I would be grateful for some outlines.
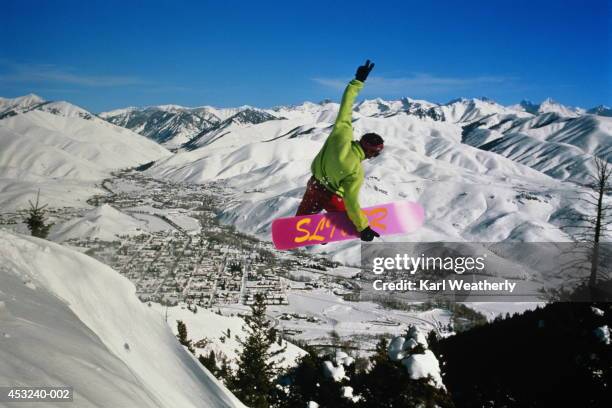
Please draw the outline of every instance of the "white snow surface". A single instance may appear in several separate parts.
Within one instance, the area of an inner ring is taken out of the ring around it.
[[[229,359],[232,366],[236,368],[235,361],[238,356],[236,351],[241,349],[240,343],[236,340],[236,336],[244,340],[248,333],[244,330],[245,322],[241,317],[220,315],[203,308],[198,308],[196,314],[186,308],[184,304],[167,308],[158,304],[152,304],[152,308],[161,316],[168,315],[168,324],[174,332],[178,334],[177,321],[181,319],[186,325],[189,338],[195,343],[206,338],[211,342],[204,348],[196,348],[196,355],[202,354],[206,355],[211,351],[225,356]],[[299,359],[307,353],[292,343],[283,340],[283,345],[273,344],[272,351],[276,351],[286,346],[286,350],[275,357],[275,361],[282,367],[294,367]],[[226,337],[229,329],[230,338]]]
[[[348,378],[345,373],[344,365],[335,366],[331,361],[323,361],[323,371],[325,376],[332,379],[337,382],[341,381]]]
[[[104,204],[91,210],[82,217],[78,217],[70,220],[59,225],[54,225],[51,230],[49,235],[50,239],[60,242],[70,239],[81,239],[86,238],[93,239],[97,238],[103,241],[118,241],[118,235],[133,235],[141,233],[146,227],[146,223],[120,211],[108,204]]]
[[[402,364],[406,367],[408,373],[412,379],[417,380],[423,378],[431,377],[432,384],[439,388],[444,388],[441,377],[439,364],[437,359],[431,350],[426,350],[421,354],[413,354],[402,360]]]
[[[97,118],[89,119],[70,115],[71,109],[77,110],[81,109],[65,103],[56,103],[62,106],[64,115],[35,110],[9,117],[0,120],[0,188],[3,193],[0,203],[6,209],[23,208],[40,187],[42,201],[52,206],[84,206],[83,197],[90,197],[94,191],[94,183],[109,175],[110,171],[134,166],[163,158],[172,154],[164,148],[140,135]]]
[[[346,353],[339,350],[337,350],[335,356],[335,361],[337,365],[349,366],[353,364],[354,362],[354,358],[350,356]]]
[[[6,98],[0,97],[0,114],[13,110],[21,111],[27,109],[45,102],[44,99],[37,95],[33,93],[19,97],[13,98]]]
[[[354,395],[354,391],[353,387],[347,386],[342,386],[341,389],[342,397],[350,400],[354,402],[358,402],[362,397],[359,395]]]
[[[441,373],[438,360],[428,347],[424,334],[415,326],[411,327],[406,336],[399,336],[394,338],[390,343],[388,347],[388,352],[389,358],[393,361],[401,361],[401,364],[405,366],[410,377],[415,380],[430,377],[430,381],[433,386],[440,388],[445,388],[441,377]],[[412,351],[417,345],[421,345],[425,350],[421,353],[413,353]]]
[[[418,345],[415,339],[398,336],[393,339],[389,345],[388,350],[388,354],[389,358],[393,361],[400,361],[407,357],[412,349]]]
[[[2,146],[0,161],[4,174],[11,169],[18,173],[12,177],[35,175],[45,177],[73,178],[84,180],[95,180],[103,178],[109,170],[133,166],[171,155],[167,150],[155,143],[133,132],[100,120],[96,122],[76,117],[65,117],[39,111],[33,111],[0,120],[0,142]]]
[[[4,332],[0,339],[0,383],[30,386],[45,384],[73,385],[75,407],[240,407],[244,406],[191,355],[179,343],[160,316],[136,298],[134,285],[110,268],[89,257],[51,242],[0,230],[0,331]]]

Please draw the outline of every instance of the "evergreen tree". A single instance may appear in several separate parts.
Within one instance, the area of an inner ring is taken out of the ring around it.
[[[45,217],[45,209],[47,206],[47,204],[40,206],[39,201],[40,189],[37,194],[36,203],[34,204],[29,200],[30,208],[28,211],[28,217],[25,221],[31,233],[31,235],[40,238],[46,239],[48,235],[50,227],[54,224],[47,224]]]
[[[233,372],[228,360],[226,356],[225,355],[221,355],[219,359],[220,363],[218,364],[217,377],[218,378],[223,380],[226,386],[229,380],[229,379],[233,378]]]
[[[400,407],[404,408],[431,407],[454,407],[453,402],[445,390],[432,386],[426,378],[415,380],[411,379],[402,363],[393,361],[388,357],[388,341],[382,337],[376,347],[376,351],[371,358],[371,370],[358,374],[354,381],[355,393],[364,397],[360,402],[362,407],[375,408]]]
[[[195,355],[195,350],[193,346],[192,342],[188,337],[186,324],[182,321],[180,320],[178,321],[177,322],[177,328],[178,332],[177,337],[181,345],[187,347],[190,352]]]
[[[201,354],[198,358],[199,362],[209,370],[215,377],[219,378],[218,375],[218,369],[216,361],[216,356],[213,350],[211,350],[207,356]]]
[[[274,381],[279,372],[279,366],[272,360],[277,354],[284,352],[284,347],[272,353],[271,348],[276,339],[275,330],[271,327],[271,323],[266,317],[266,305],[264,295],[256,294],[254,303],[251,307],[251,315],[245,317],[246,326],[244,330],[248,332],[247,338],[243,340],[237,338],[242,347],[242,351],[238,351],[238,368],[235,374],[228,382],[230,390],[246,405],[253,408],[268,408],[277,400],[277,390]]]
[[[309,401],[315,401],[320,407],[349,408],[356,407],[355,403],[351,400],[343,396],[342,386],[352,386],[350,380],[345,379],[338,381],[328,377],[323,369],[325,361],[333,361],[333,355],[328,355],[320,357],[315,350],[306,348],[307,354],[300,359],[298,365],[290,369],[280,382],[288,385],[288,393],[280,402],[279,407],[283,408],[306,407]],[[350,378],[354,375],[353,369],[347,367],[346,375]]]

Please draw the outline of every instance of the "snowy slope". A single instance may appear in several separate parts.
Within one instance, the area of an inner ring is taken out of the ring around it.
[[[464,142],[487,151],[491,151],[559,179],[572,181],[585,184],[594,173],[594,163],[592,159],[596,156],[612,162],[612,119],[602,116],[588,115],[572,118],[565,117],[555,113],[548,113],[528,119],[517,119],[510,116],[494,115],[465,127],[462,133]]]
[[[37,95],[33,94],[30,94],[15,98],[6,98],[0,97],[0,119],[30,110],[44,103],[44,99]]]
[[[91,174],[89,169],[80,174],[81,166],[90,168],[103,172],[124,167],[132,166],[161,158],[170,154],[167,150],[145,138],[130,131],[102,121],[96,122],[76,117],[66,117],[39,111],[33,111],[1,120],[0,122],[1,140],[3,144],[3,153],[0,159],[0,164],[4,167],[20,168],[31,173],[49,177],[57,177],[85,179],[89,177],[100,178],[100,175]],[[42,161],[35,160],[45,151],[55,151]],[[53,160],[53,156],[58,156],[57,161]]]
[[[559,229],[561,213],[571,207],[579,212],[587,211],[574,197],[584,191],[576,185],[567,185],[539,171],[499,154],[464,143],[462,135],[464,124],[407,114],[366,117],[357,112],[353,114],[356,138],[367,131],[377,132],[385,138],[386,151],[378,158],[365,162],[366,180],[361,195],[361,205],[402,200],[417,200],[426,208],[427,220],[425,227],[411,236],[388,239],[431,240],[473,240],[477,241],[522,240],[564,241],[570,238]],[[304,113],[298,119],[264,122],[239,132],[229,133],[210,145],[187,152],[180,152],[169,158],[158,162],[147,171],[152,176],[197,183],[222,179],[236,192],[235,200],[227,204],[221,216],[223,221],[270,240],[269,227],[273,219],[294,214],[310,174],[310,163],[329,133],[332,122],[320,122],[320,107],[305,124]],[[329,246],[323,250],[335,252],[338,260],[358,259],[358,241]],[[522,117],[514,112],[494,115],[510,118],[514,124],[532,119],[532,114]],[[610,148],[607,137],[594,137],[601,146],[590,146],[594,150]],[[457,110],[454,115],[465,118],[466,110]]]
[[[169,148],[177,148],[186,143],[203,130],[209,129],[222,120],[207,109],[192,109],[174,105],[163,105],[141,109],[133,107],[129,108],[100,113],[99,116],[111,123],[124,127],[149,138]]]
[[[10,178],[5,175],[0,176],[0,207],[4,211],[11,211],[29,208],[28,200],[35,200],[37,194],[40,190],[40,202],[46,204],[52,207],[65,207],[90,208],[86,201],[94,195],[104,194],[105,191],[89,182],[85,181],[66,179],[43,179],[27,180],[19,178]]]
[[[563,105],[555,101],[551,98],[547,98],[541,104],[537,104],[527,100],[523,100],[518,104],[512,105],[507,108],[517,111],[530,113],[534,115],[538,115],[548,113],[555,113],[561,116],[568,117],[576,117],[585,113],[585,110],[580,108],[570,107]]]
[[[132,107],[99,113],[99,117],[109,122],[129,129],[155,141],[170,149],[176,149],[195,139],[202,139],[198,146],[203,144],[209,139],[215,136],[211,135],[205,138],[208,133],[221,134],[227,127],[239,127],[277,118],[272,113],[248,106],[233,108],[217,108],[206,106],[192,108],[175,105],[160,105],[141,108]]]
[[[549,99],[528,113],[524,106],[506,107],[487,99],[460,99],[441,105],[405,98],[398,101],[368,100],[356,104],[353,114],[355,138],[368,131],[377,132],[385,138],[386,151],[375,160],[365,162],[366,178],[360,199],[362,205],[401,200],[417,200],[426,207],[427,221],[423,229],[408,237],[396,237],[388,239],[431,240],[476,240],[563,241],[571,239],[560,227],[568,222],[562,219],[566,213],[584,213],[589,210],[575,198],[586,193],[580,186],[592,175],[594,155],[610,158],[612,130],[607,118],[563,109]],[[227,205],[221,215],[222,221],[269,240],[269,227],[273,219],[294,214],[310,174],[310,164],[333,126],[339,104],[331,102],[274,108],[274,113],[285,118],[209,134],[206,142],[190,151],[180,151],[173,156],[158,162],[147,171],[151,176],[198,183],[222,179],[235,193],[235,199]],[[358,244],[351,242],[312,250],[334,252],[337,260],[358,259]]]
[[[87,238],[92,239],[97,238],[104,241],[113,241],[118,240],[118,235],[126,235],[137,234],[146,228],[145,222],[132,217],[117,210],[108,204],[104,204],[91,210],[82,217],[77,217],[59,225],[54,225],[50,232],[50,239],[58,242],[70,239],[78,239]]]
[[[603,105],[599,105],[589,110],[586,113],[598,115],[603,116],[612,117],[612,109],[608,106]]]
[[[549,113],[556,113],[561,116],[570,117],[576,117],[585,112],[578,108],[571,108],[563,105],[557,102],[550,98],[548,98],[540,104],[538,110],[538,114]]]
[[[206,354],[212,351],[219,355],[223,355],[230,359],[234,367],[237,356],[236,350],[242,349],[240,343],[236,340],[236,336],[244,340],[248,334],[244,331],[245,321],[240,317],[219,315],[209,310],[199,308],[195,314],[184,306],[166,307],[159,304],[152,304],[152,308],[158,311],[160,316],[167,314],[169,324],[175,333],[178,333],[176,321],[180,320],[185,323],[188,331],[188,337],[195,343],[206,338],[210,343],[204,348],[196,348],[196,354]],[[299,358],[307,353],[292,343],[284,341],[282,348],[286,346],[286,350],[275,357],[275,361],[282,367],[292,367],[296,365]],[[273,352],[279,350],[281,346],[275,343],[272,347]],[[248,307],[243,310],[237,310],[236,313],[248,313]],[[228,329],[230,334],[227,338]]]
[[[21,97],[9,99],[0,97],[0,119],[2,119],[35,110],[51,113],[55,115],[69,117],[78,117],[89,120],[101,122],[102,120],[98,118],[93,114],[82,108],[64,101],[46,101],[38,95],[30,94]]]
[[[281,106],[270,109],[259,109],[249,106],[222,109],[209,106],[192,108],[175,105],[164,105],[141,108],[132,107],[100,113],[101,118],[139,133],[159,142],[170,149],[176,149],[184,145],[189,149],[205,146],[220,136],[233,132],[238,128],[260,123],[265,120],[286,119],[302,124],[306,123],[333,122],[338,109],[339,104],[326,100],[319,103],[305,102],[299,105]],[[586,112],[582,109],[569,107],[556,103],[550,98],[538,105],[524,100],[519,104],[506,107],[487,98],[455,99],[445,104],[441,104],[405,97],[399,100],[385,100],[378,98],[359,102],[354,106],[355,117],[390,117],[398,115],[410,115],[455,123],[468,123],[496,114],[512,114],[520,118],[552,112],[568,117],[576,117]]]
[[[140,135],[97,118],[85,119],[76,114],[81,110],[73,105],[60,103],[62,115],[36,110],[0,119],[0,191],[11,190],[1,200],[3,206],[10,208],[27,205],[27,201],[40,188],[47,191],[44,197],[47,201],[69,202],[74,198],[70,205],[79,205],[82,196],[90,195],[94,183],[104,178],[113,170],[130,167],[169,156],[171,153],[164,148]]]
[[[133,284],[110,268],[88,257],[48,241],[17,235],[0,229],[0,332],[0,383],[36,386],[45,383],[74,385],[77,407],[243,407],[241,403],[202,367],[179,343],[160,316],[136,298]]]
[[[455,123],[466,123],[475,121],[494,114],[508,114],[513,113],[519,116],[527,117],[532,115],[522,112],[518,112],[511,108],[505,107],[493,101],[486,98],[474,98],[470,99],[460,98],[441,106],[440,108],[444,116],[445,120]]]

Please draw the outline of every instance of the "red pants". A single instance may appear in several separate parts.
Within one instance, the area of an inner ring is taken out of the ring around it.
[[[313,177],[308,181],[306,190],[296,213],[296,216],[320,213],[323,209],[329,212],[337,212],[346,211],[343,199],[330,191]]]

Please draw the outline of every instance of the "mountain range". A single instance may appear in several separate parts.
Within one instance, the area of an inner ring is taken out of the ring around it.
[[[171,155],[166,148],[128,129],[114,125],[79,107],[67,102],[47,102],[34,95],[28,95],[20,98],[10,99],[0,99],[0,174],[1,207],[7,210],[27,207],[29,201],[40,189],[42,197],[49,196],[55,206],[66,206],[87,207],[86,199],[102,191],[96,188],[96,183],[107,177],[112,170],[134,166]]]
[[[365,163],[366,179],[361,196],[362,205],[399,200],[417,200],[425,206],[428,222],[417,234],[396,239],[435,240],[529,240],[562,241],[573,239],[563,227],[564,220],[590,211],[578,198],[587,192],[585,187],[594,173],[594,156],[612,161],[612,120],[603,106],[592,112],[565,106],[548,99],[540,104],[526,102],[506,107],[486,98],[458,99],[442,104],[408,98],[390,101],[378,98],[357,103],[352,116],[356,136],[371,130],[385,137],[385,154]],[[228,109],[209,107],[187,108],[175,105],[121,109],[96,115],[66,102],[46,102],[32,94],[21,98],[0,100],[0,142],[12,146],[13,153],[0,154],[1,179],[11,207],[23,206],[25,198],[41,187],[50,198],[60,203],[84,206],[83,199],[110,170],[151,162],[145,173],[155,178],[191,183],[222,182],[234,197],[218,216],[224,222],[234,224],[238,229],[268,239],[271,220],[294,213],[310,174],[310,163],[333,126],[339,105],[329,101],[263,109],[247,106]],[[358,244],[350,242],[312,251],[327,251],[340,262],[357,259]]]
[[[323,115],[326,110],[337,110],[337,105],[327,100],[317,104],[309,102],[293,106],[281,106],[269,109],[259,109],[248,106],[228,109],[219,109],[208,106],[191,108],[174,105],[165,105],[140,108],[133,107],[100,113],[99,116],[117,125],[125,127],[150,138],[171,149],[176,149],[181,147],[194,148],[203,143],[189,143],[195,139],[211,140],[210,134],[222,135],[224,129],[233,123],[242,124],[255,124],[270,120],[294,119],[302,113],[320,111]],[[416,116],[422,118],[428,117],[435,120],[465,122],[488,113],[528,113],[533,115],[554,112],[566,117],[575,117],[585,113],[585,109],[569,107],[558,103],[549,98],[540,104],[524,101],[518,104],[506,107],[487,98],[471,99],[458,99],[442,104],[408,98],[392,101],[388,101],[379,98],[372,100],[366,100],[357,105],[355,110],[364,116],[389,117],[402,113]],[[612,115],[610,109],[600,105],[587,112],[605,116]]]
[[[95,194],[104,194],[104,181],[115,170],[139,166],[151,178],[184,183],[216,183],[227,192],[227,199],[217,216],[220,221],[268,241],[272,219],[294,214],[310,175],[310,163],[331,131],[340,105],[329,101],[263,109],[247,106],[224,110],[211,107],[188,108],[173,105],[122,109],[97,115],[67,102],[47,102],[34,94],[12,99],[0,98],[0,206],[5,213],[25,208],[38,191],[49,207],[82,207],[81,215],[61,223],[49,235],[55,241],[83,237],[109,239],[147,227],[139,220],[110,206],[91,207],[86,200]],[[405,98],[393,101],[377,99],[363,101],[354,106],[353,123],[356,138],[366,132],[377,132],[385,138],[385,151],[379,156],[364,163],[366,178],[360,197],[361,205],[404,200],[418,201],[426,210],[426,222],[420,230],[407,236],[385,237],[385,241],[561,242],[575,239],[568,223],[578,226],[584,216],[592,213],[592,207],[584,200],[595,172],[594,157],[612,162],[612,119],[610,109],[602,106],[586,111],[550,101],[504,106],[485,98],[452,100],[447,105]],[[0,381],[34,385],[50,383],[73,384],[82,406],[182,406],[239,407],[244,406],[179,344],[158,311],[138,301],[133,284],[114,270],[85,255],[55,243],[2,230],[0,238]],[[359,240],[308,248],[350,266],[360,263]],[[242,322],[235,319],[215,323],[216,334],[223,323],[235,334]],[[212,328],[191,324],[198,336],[207,336]]]

